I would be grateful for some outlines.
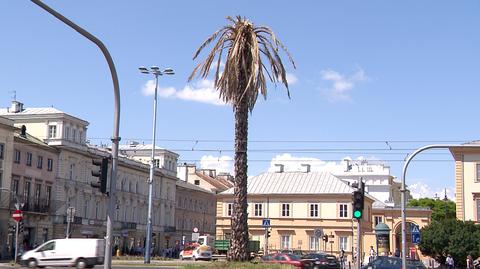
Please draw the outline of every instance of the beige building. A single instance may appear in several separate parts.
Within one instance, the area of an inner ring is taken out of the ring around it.
[[[11,189],[19,199],[21,209],[23,213],[23,231],[19,235],[19,249],[30,249],[53,238],[53,228],[52,224],[51,213],[54,208],[52,202],[52,196],[55,185],[57,166],[58,168],[58,151],[44,142],[28,134],[27,128],[15,129],[13,160],[11,176]]]
[[[11,174],[14,143],[13,121],[0,116],[0,238],[4,238],[3,244],[0,244],[0,255],[4,257],[8,256],[11,249],[7,248],[12,244],[13,240],[12,235],[8,233],[8,229],[9,223],[13,224],[11,217],[11,210],[14,209],[12,201],[12,197],[10,192],[11,188]]]
[[[233,176],[227,173],[219,173],[218,175],[215,169],[197,169],[195,164],[191,164],[183,163],[184,164],[179,164],[177,170],[178,178],[182,181],[199,186],[201,188],[209,190],[215,193],[219,193],[233,187]]]
[[[346,183],[327,172],[312,172],[308,169],[304,172],[283,172],[282,168],[280,172],[266,173],[248,179],[248,212],[249,236],[251,240],[259,240],[261,246],[266,246],[264,219],[268,219],[270,223],[270,236],[268,240],[268,250],[281,250],[286,249],[310,251],[320,250],[337,254],[343,249],[350,260],[356,245],[357,231],[357,221],[352,219],[352,194],[354,190]],[[385,222],[390,228],[389,247],[392,252],[399,244],[397,230],[399,233],[400,213],[399,208],[389,207],[367,194],[365,198],[365,205],[362,222],[362,251],[367,252],[370,246],[377,246],[374,231],[375,223]],[[233,201],[233,188],[218,194],[217,211],[217,238],[224,237],[228,238],[231,233],[230,227]],[[407,209],[408,222],[417,224],[421,227],[429,223],[430,210],[426,209]],[[321,229],[324,234],[328,235],[328,242],[322,241],[313,234],[316,229]]]
[[[53,225],[52,232],[54,238],[61,238],[67,235],[67,208],[71,207],[75,208],[74,217],[69,234],[73,237],[103,237],[106,232],[106,222],[107,196],[103,194],[97,189],[91,187],[90,183],[96,180],[91,174],[92,170],[97,168],[92,165],[92,160],[110,156],[110,149],[91,146],[86,143],[86,134],[88,122],[70,115],[51,107],[47,108],[23,108],[23,104],[14,100],[11,107],[7,109],[0,109],[0,115],[13,120],[15,126],[19,127],[25,125],[29,133],[58,150],[58,164],[55,168],[56,175],[52,193],[51,212]],[[149,176],[149,166],[126,156],[119,156],[116,190],[116,210],[114,214],[113,234],[115,246],[123,253],[144,247],[146,230],[148,191],[147,180]],[[161,248],[174,245],[170,238],[175,234],[175,192],[176,186],[175,165],[167,167],[163,166],[155,170],[154,179],[153,210],[153,250],[159,255]],[[169,156],[166,161],[172,161]]]
[[[214,192],[202,188],[193,184],[179,180],[176,184],[176,212],[175,216],[176,232],[174,240],[180,244],[183,244],[192,241],[192,234],[196,228],[198,231],[199,235],[215,235],[216,205],[216,196]]]
[[[468,148],[456,147],[450,148],[451,154],[453,155],[455,162],[455,191],[456,213],[457,219],[465,221],[473,221],[480,224],[480,143],[476,141],[466,145],[478,145],[478,148]]]

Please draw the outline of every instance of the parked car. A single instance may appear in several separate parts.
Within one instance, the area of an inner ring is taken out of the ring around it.
[[[27,266],[31,268],[50,266],[75,266],[78,268],[92,268],[96,265],[100,265],[104,263],[105,241],[104,239],[89,239],[72,238],[68,239],[57,239],[51,240],[30,251],[25,252],[21,257],[21,262],[23,266]]]
[[[317,269],[340,269],[340,264],[336,256],[324,253],[319,252],[317,253],[311,253],[303,255],[302,258],[303,259],[311,261],[312,264],[312,268]]]
[[[361,268],[364,269],[401,269],[402,267],[402,262],[401,258],[397,257],[378,256],[373,260],[366,265]],[[407,269],[427,269],[425,265],[419,260],[417,260],[407,259]]]
[[[297,268],[302,269],[311,268],[311,261],[301,259],[301,257],[293,254],[287,253],[279,253],[275,254],[265,255],[262,258],[262,262],[267,263],[271,263],[289,265],[293,266]]]
[[[202,245],[198,246],[199,245],[189,245],[191,246],[187,246],[180,252],[179,257],[181,260],[186,259],[193,259],[194,261],[199,260],[212,260],[212,249],[211,247],[206,245]]]

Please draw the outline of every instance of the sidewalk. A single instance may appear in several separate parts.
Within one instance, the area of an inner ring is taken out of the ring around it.
[[[119,266],[125,266],[134,267],[139,266],[144,267],[148,267],[153,266],[151,267],[172,266],[176,266],[176,267],[187,264],[192,263],[199,263],[199,261],[188,260],[184,260],[182,261],[177,259],[167,260],[151,260],[151,264],[144,264],[144,261],[140,259],[136,260],[122,259],[116,259],[112,260],[112,265]],[[0,260],[0,268],[23,268],[18,264],[13,265],[8,261],[2,260],[1,262]]]

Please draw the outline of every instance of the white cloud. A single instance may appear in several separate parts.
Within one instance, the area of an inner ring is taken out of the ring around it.
[[[301,164],[309,164],[312,172],[320,171],[339,172],[343,172],[345,169],[345,165],[346,165],[344,161],[339,162],[329,161],[324,161],[316,158],[308,157],[296,157],[287,153],[281,154],[283,155],[278,155],[271,160],[270,165],[268,169],[269,172],[273,172],[278,171],[278,167],[274,164],[284,164],[284,171],[303,171],[306,169]],[[351,157],[345,157],[344,160],[351,160]],[[360,159],[364,157],[360,157]]]
[[[206,155],[201,157],[200,163],[200,167],[203,169],[214,169],[217,171],[217,175],[220,172],[224,172],[229,173],[233,176],[233,158],[229,156],[225,155],[217,157],[210,155]]]
[[[434,189],[429,185],[425,183],[422,181],[418,181],[418,182],[408,185],[407,189],[410,190],[410,193],[414,199],[425,198],[433,198],[438,197],[441,199],[443,199],[445,195],[445,188],[438,188]],[[451,200],[454,200],[455,194],[454,187],[447,187],[446,190],[447,194],[447,198]]]
[[[286,76],[287,80],[289,85],[293,85],[297,83],[298,82],[298,78],[293,74],[291,73],[287,73]]]
[[[331,69],[323,70],[321,72],[321,79],[323,80],[332,82],[332,84],[328,89],[324,89],[324,93],[327,97],[330,102],[345,101],[351,101],[351,92],[355,87],[358,82],[364,81],[368,81],[369,79],[361,68],[357,68],[359,69],[353,74],[349,76],[340,73]]]
[[[204,79],[193,84],[193,86],[187,85],[181,90],[178,90],[173,87],[169,87],[165,88],[161,87],[158,88],[158,96],[165,98],[174,98],[191,101],[222,106],[226,105],[219,97],[219,93],[214,87],[214,82],[210,80]],[[149,80],[142,88],[142,94],[146,96],[154,95],[155,90],[155,80]]]

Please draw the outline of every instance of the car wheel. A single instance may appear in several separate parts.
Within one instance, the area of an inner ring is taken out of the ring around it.
[[[37,261],[34,259],[30,259],[27,264],[29,268],[36,268],[37,266]]]
[[[183,256],[181,255],[179,256],[180,260],[184,260]]]
[[[78,259],[76,264],[76,268],[78,269],[82,269],[87,268],[87,264],[85,260],[83,259]]]
[[[194,256],[193,255],[193,260],[196,261],[198,259]]]

